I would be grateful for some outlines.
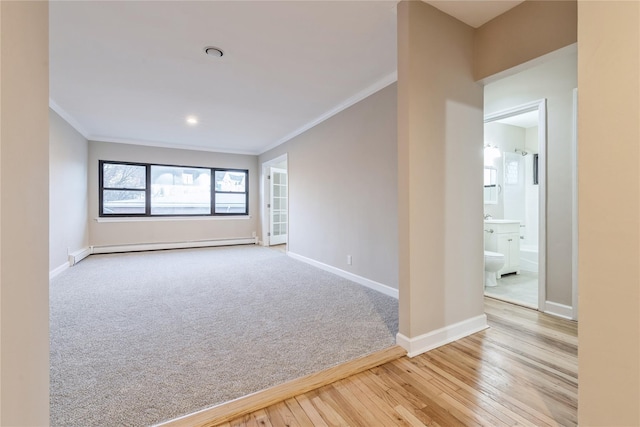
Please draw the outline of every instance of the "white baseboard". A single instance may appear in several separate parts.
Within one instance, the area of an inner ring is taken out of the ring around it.
[[[287,255],[297,260],[301,261],[349,280],[397,299],[399,298],[398,290],[389,286],[371,280],[323,263],[292,252],[287,252]]]
[[[453,324],[413,338],[409,338],[399,332],[396,338],[396,343],[406,350],[409,357],[413,357],[454,341],[455,341],[488,328],[486,315],[483,314],[454,324]]]
[[[573,307],[553,302],[547,300],[545,303],[544,313],[567,319],[574,320],[573,315]]]
[[[65,263],[57,267],[49,272],[49,280],[50,280],[60,274],[68,268],[76,264],[91,254],[91,247],[87,247],[68,254],[68,261]]]
[[[61,273],[68,268],[76,264],[85,258],[92,254],[102,254],[128,252],[169,249],[197,248],[202,247],[223,246],[245,244],[257,244],[257,237],[243,238],[212,240],[175,242],[139,244],[112,245],[110,246],[92,246],[78,250],[68,255],[68,262],[61,265],[50,272],[49,277],[50,280]]]
[[[49,272],[49,280],[50,280],[57,276],[67,269],[68,269],[70,265],[68,264],[70,263],[66,262],[61,265],[57,267]]]
[[[172,249],[199,248],[204,247],[223,246],[249,244],[255,244],[256,239],[252,237],[248,238],[239,238],[215,240],[192,241],[137,244],[114,245],[104,246],[91,246],[91,254],[101,254],[125,252],[131,252],[155,250]]]

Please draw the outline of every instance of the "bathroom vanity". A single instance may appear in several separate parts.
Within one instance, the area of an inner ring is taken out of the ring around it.
[[[505,258],[505,266],[496,273],[499,279],[503,274],[520,272],[520,222],[516,220],[492,219],[484,221],[484,250],[503,254]]]

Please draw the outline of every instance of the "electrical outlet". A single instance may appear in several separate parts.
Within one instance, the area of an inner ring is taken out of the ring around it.
[[[351,255],[347,255],[347,263],[348,265],[352,265],[352,257]]]

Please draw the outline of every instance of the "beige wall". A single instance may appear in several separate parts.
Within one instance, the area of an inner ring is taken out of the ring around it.
[[[260,164],[287,153],[288,158],[289,190],[289,251],[397,289],[398,284],[397,225],[396,100],[396,84],[385,88],[293,139],[261,155]],[[347,265],[346,256],[352,255],[353,265]]]
[[[579,425],[584,426],[640,426],[640,121],[640,3],[636,1],[579,1],[578,63],[579,159],[579,296],[580,316],[579,339]]]
[[[483,223],[482,176],[483,90],[473,79],[473,29],[425,3],[411,1],[398,4],[398,99],[399,251],[400,333],[409,339],[483,314]]]
[[[43,426],[49,424],[49,362],[48,241],[49,237],[48,180],[49,149],[48,144],[49,123],[48,112],[48,2],[14,2],[2,1],[0,5],[0,50],[1,54],[0,85],[2,89],[0,101],[0,244],[0,379],[0,426]]]
[[[88,150],[88,141],[54,111],[49,110],[50,127],[49,142],[50,155],[49,186],[49,223],[50,231],[49,254],[49,266],[50,272],[68,262],[68,254],[81,249],[88,247],[88,192],[87,184]]]
[[[572,200],[571,196],[573,180],[572,173],[573,89],[577,87],[577,55],[575,50],[566,50],[563,56],[558,56],[534,67],[485,85],[484,102],[486,115],[512,108],[541,99],[547,99],[547,206],[546,225],[547,229],[546,276],[546,300],[572,307]]]
[[[258,232],[258,218],[259,214],[258,197],[258,179],[257,156],[229,154],[142,146],[136,145],[89,141],[89,177],[88,181],[89,201],[89,233],[91,246],[180,242],[198,240],[241,238],[251,238],[253,232]],[[127,220],[115,222],[98,222],[98,160],[124,161],[176,165],[249,169],[249,218],[210,217],[175,220],[156,218],[135,221]]]
[[[528,0],[485,24],[476,30],[474,60],[474,75],[476,80],[480,80],[576,42],[577,38],[577,17],[576,10],[577,4],[575,0],[565,1],[556,0],[552,1],[542,1]]]

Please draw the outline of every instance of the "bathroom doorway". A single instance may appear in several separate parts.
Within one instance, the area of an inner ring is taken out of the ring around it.
[[[484,228],[485,251],[496,252],[503,256],[504,264],[496,273],[497,281],[485,284],[485,295],[494,298],[533,308],[539,309],[545,300],[545,235],[546,205],[546,100],[543,99],[486,116],[484,129],[485,161],[484,208],[485,217]]]

